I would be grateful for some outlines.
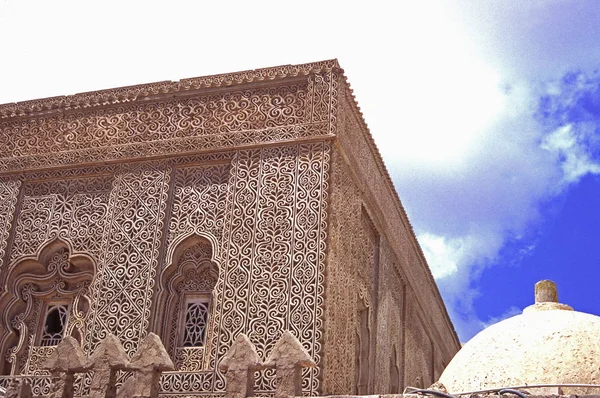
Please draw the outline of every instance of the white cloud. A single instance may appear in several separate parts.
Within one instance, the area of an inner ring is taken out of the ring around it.
[[[562,158],[561,165],[563,173],[563,184],[570,184],[578,181],[584,176],[588,174],[600,174],[600,165],[594,161],[588,151],[587,146],[578,139],[577,128],[570,123],[558,128],[544,138],[541,147],[547,150],[555,153]],[[580,130],[582,126],[578,126]]]
[[[487,323],[474,312],[473,303],[479,295],[476,282],[481,272],[493,263],[507,240],[520,240],[539,219],[538,204],[569,186],[563,182],[562,161],[564,151],[572,146],[561,136],[549,141],[554,145],[553,150],[543,145],[545,134],[543,127],[534,118],[539,96],[534,87],[521,82],[508,88],[496,87],[503,105],[489,123],[478,132],[477,138],[460,159],[447,159],[429,162],[425,159],[405,161],[399,155],[390,167],[401,196],[414,225],[420,242],[461,338],[469,338]],[[460,124],[448,124],[443,133],[452,137],[454,132],[461,129]]]

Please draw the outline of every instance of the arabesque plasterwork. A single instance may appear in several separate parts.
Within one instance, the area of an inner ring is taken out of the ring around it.
[[[390,199],[390,181],[377,154],[373,155],[370,139],[337,62],[326,61],[96,92],[0,106],[0,276],[5,288],[0,294],[0,310],[10,309],[0,351],[5,363],[3,373],[28,374],[40,395],[49,388],[40,365],[53,349],[37,345],[34,331],[46,304],[58,299],[70,304],[69,333],[77,336],[88,356],[108,333],[114,333],[130,356],[149,332],[158,333],[178,370],[162,374],[161,391],[179,397],[223,395],[226,381],[217,366],[239,333],[247,334],[262,361],[266,360],[284,331],[290,331],[302,344],[318,367],[303,369],[302,388],[304,395],[365,393],[375,390],[396,392],[407,379],[422,372],[435,347],[426,330],[434,326],[446,337],[445,321],[432,322],[420,303],[409,305],[412,281],[424,264],[408,224],[402,224],[401,239],[391,235],[384,214],[405,217],[396,199]],[[209,311],[203,345],[183,348],[181,315],[186,297],[202,297]],[[49,277],[31,277],[29,283],[45,293],[36,298],[20,285],[8,290],[25,261],[45,270]],[[50,254],[62,253],[68,269],[84,270],[80,288],[63,278],[53,279]],[[275,387],[275,372],[271,368],[258,373],[254,390],[261,395],[271,395]],[[409,365],[407,349],[408,344],[426,344],[423,358]],[[90,377],[83,377],[77,388],[81,395],[89,388]],[[415,324],[405,333],[407,322]]]

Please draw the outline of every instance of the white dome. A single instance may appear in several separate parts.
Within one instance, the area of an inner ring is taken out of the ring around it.
[[[543,281],[536,284],[536,304],[525,309],[522,314],[502,321],[485,329],[464,345],[445,369],[439,380],[450,393],[516,386],[544,384],[600,384],[600,317],[584,313],[573,311],[571,307],[558,303],[554,283],[549,281]],[[562,388],[563,394],[599,394],[600,389],[577,387]],[[532,389],[531,393],[536,394],[536,390]]]

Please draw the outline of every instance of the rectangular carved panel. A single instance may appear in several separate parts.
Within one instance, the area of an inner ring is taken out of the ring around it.
[[[408,299],[407,304],[406,326],[405,331],[405,359],[404,378],[406,386],[421,388],[427,388],[434,382],[433,377],[433,349],[430,337],[424,325],[419,307],[412,299]]]
[[[403,375],[401,371],[404,367],[403,356],[404,344],[403,344],[405,324],[404,319],[404,281],[398,273],[398,262],[385,239],[382,239],[380,254],[379,299],[377,314],[377,338],[375,372],[376,374],[375,389],[378,393],[397,394],[403,391]]]
[[[310,114],[306,111],[307,83],[276,88],[262,88],[207,95],[183,99],[177,99],[160,102],[127,105],[84,112],[84,111],[73,112],[65,115],[34,118],[25,121],[5,122],[0,125],[0,135],[4,157],[26,156],[51,152],[55,153],[80,149],[106,147],[135,143],[231,132],[305,123],[309,121]]]
[[[33,103],[31,109],[22,103],[28,114],[39,106],[50,106],[53,110],[29,117],[16,116],[0,123],[0,172],[6,172],[116,160],[125,160],[160,155],[175,155],[209,149],[235,148],[240,146],[319,136],[334,133],[328,120],[338,94],[333,92],[338,82],[332,82],[331,71],[308,75],[293,82],[265,87],[256,86],[236,87],[186,96],[160,95],[161,91],[152,94],[157,96],[152,102],[147,99],[138,101],[137,94],[143,98],[143,93],[124,92],[121,96],[104,98],[104,92],[88,93],[83,106],[79,103],[86,94],[60,99],[57,103],[40,101],[41,105]],[[177,85],[167,85],[165,89],[177,91]]]
[[[222,239],[226,216],[228,186],[231,169],[231,165],[228,161],[226,164],[190,166],[186,167],[177,167],[174,174],[174,183],[173,202],[169,227],[167,245],[169,252],[180,238],[194,233],[199,234],[209,234],[220,242]]]
[[[5,266],[4,263],[10,231],[14,217],[14,214],[21,182],[17,180],[0,180],[0,270],[4,271]]]
[[[283,330],[292,330],[315,360],[320,364],[322,326],[327,190],[327,180],[329,164],[329,143],[315,143],[240,151],[234,163],[232,188],[230,192],[232,205],[229,238],[225,251],[223,280],[215,289],[216,306],[215,311],[220,317],[215,335],[216,361],[220,360],[237,334],[241,332],[247,333],[263,360],[267,357]],[[307,370],[303,379],[303,390],[311,394],[317,393],[319,388],[318,369]],[[256,386],[259,391],[273,390],[273,372],[265,372],[259,379]]]
[[[212,347],[215,323],[219,320],[220,314],[215,311],[211,311],[204,345],[201,350],[180,349],[181,320],[178,315],[182,311],[185,292],[179,291],[177,287],[170,285],[174,275],[183,272],[178,266],[185,266],[176,258],[181,251],[181,247],[186,246],[191,239],[209,239],[202,244],[210,246],[208,250],[217,269],[216,277],[219,269],[224,267],[222,260],[224,233],[229,217],[229,201],[228,194],[230,186],[231,165],[229,157],[225,163],[200,165],[178,165],[173,172],[173,195],[169,228],[166,245],[167,249],[159,278],[155,307],[158,312],[156,315],[161,323],[159,331],[167,348],[178,364],[178,369],[189,371],[201,371],[209,367],[214,368],[214,357]],[[199,288],[198,283],[192,282],[189,274],[186,278],[189,286],[183,289],[191,293]],[[192,260],[197,263],[200,259],[196,256]],[[209,291],[212,287],[204,286]]]
[[[108,333],[113,333],[120,339],[125,349],[129,354],[133,354],[148,331],[148,327],[155,276],[157,270],[169,183],[169,171],[164,165],[158,164],[154,166],[144,164],[128,166],[116,175],[110,196],[108,217],[102,244],[97,276],[93,288],[95,310],[90,323],[86,349],[90,353]]]
[[[353,181],[349,172],[338,151],[334,150],[332,156],[332,170],[331,177],[332,193],[329,220],[329,248],[326,285],[327,292],[325,326],[323,394],[353,394],[356,388],[355,371],[355,349],[357,342],[356,326],[357,322],[356,297],[356,282],[361,229],[361,204],[360,193]]]
[[[59,180],[25,183],[23,187],[23,198],[15,229],[11,259],[13,261],[23,256],[33,255],[40,249],[42,245],[54,239],[59,238],[69,242],[73,247],[74,251],[86,253],[98,260],[100,253],[100,244],[106,216],[108,209],[108,199],[112,180],[112,176],[98,176],[73,179]]]

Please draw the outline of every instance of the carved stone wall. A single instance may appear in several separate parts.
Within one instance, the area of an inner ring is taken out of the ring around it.
[[[401,393],[404,385],[403,374],[401,370],[410,365],[405,362],[404,351],[404,337],[406,325],[404,311],[405,301],[405,283],[401,265],[402,259],[397,259],[386,241],[383,237],[380,251],[379,294],[379,300],[377,314],[377,335],[375,372],[377,376],[375,380],[375,391],[383,393],[394,394]]]
[[[14,372],[22,372],[35,373],[40,363],[35,359],[43,357],[42,353],[48,351],[42,348],[30,352],[29,347],[36,339],[36,327],[43,302],[33,298],[50,294],[43,291],[74,289],[67,286],[65,278],[69,276],[60,270],[72,268],[69,262],[73,258],[94,262],[100,254],[100,239],[108,205],[108,194],[111,184],[111,176],[96,176],[87,178],[23,182],[21,190],[22,194],[17,207],[12,206],[13,213],[2,218],[12,219],[17,208],[11,240],[8,235],[1,242],[8,246],[7,260],[9,265],[3,271],[0,278],[4,282],[10,273],[13,277],[2,292],[3,302],[4,321],[0,327],[2,331],[2,354],[11,363],[4,366],[4,373],[8,372],[7,366],[11,366]],[[59,257],[41,265],[49,271],[36,270],[37,275],[27,278],[18,276],[23,272],[13,269],[18,265],[35,260],[42,255],[40,251],[55,241],[68,242],[70,250],[54,254]],[[10,296],[15,297],[31,297],[29,305],[34,307],[22,312],[18,318],[7,319],[16,314],[10,308],[19,308],[11,302],[4,306]],[[70,328],[76,328],[78,334],[85,333],[84,318],[91,314],[86,311],[81,313],[72,305]],[[54,288],[47,285],[47,277],[59,270]],[[15,338],[15,334],[21,337],[17,346],[6,346]],[[93,276],[93,272],[87,283],[81,286],[81,294],[86,294],[89,282]],[[63,255],[67,256],[62,265],[57,262]],[[19,285],[19,280],[28,280],[27,284],[23,286]],[[57,297],[69,296],[68,292],[61,295],[57,293]],[[4,205],[11,204],[9,199]]]
[[[356,317],[356,292],[348,287],[355,287],[356,273],[355,261],[358,244],[358,233],[360,226],[361,205],[359,193],[338,151],[334,149],[332,157],[330,218],[329,227],[329,244],[327,268],[327,294],[325,320],[324,369],[323,394],[352,394],[356,386],[355,377]]]
[[[112,333],[122,341],[126,352],[133,353],[148,331],[149,321],[156,274],[158,267],[170,178],[169,171],[163,164],[154,164],[126,165],[116,174],[111,192],[108,206],[109,210],[105,224],[105,230],[98,270],[92,292],[92,301],[96,307],[88,327],[89,332],[86,341],[86,352],[92,352],[108,332]]]
[[[385,307],[386,303],[394,302],[406,309],[413,304],[420,323],[419,329],[428,332],[428,338],[423,341],[423,351],[429,363],[433,363],[432,335],[436,344],[436,353],[441,356],[439,363],[447,363],[458,349],[460,345],[427,264],[380,155],[366,126],[350,90],[346,84],[341,83],[338,90],[340,97],[337,116],[337,146],[356,188],[360,193],[360,200],[380,237],[379,276],[379,304]],[[383,374],[392,376],[390,356],[402,357],[405,364],[411,363],[411,354],[401,347],[408,347],[408,309],[397,328],[405,331],[405,335],[397,338],[404,343],[391,344],[386,348],[386,344],[379,345],[380,341],[375,342],[378,348],[376,363],[378,377]],[[377,392],[385,391],[384,386],[395,387],[397,381],[390,380],[375,380],[375,384],[378,388]],[[437,377],[432,367],[426,371],[422,368],[421,380],[431,380]],[[404,294],[391,294],[390,299],[385,296],[386,286],[389,282],[391,290],[404,290]],[[331,218],[336,219],[335,199],[332,203]],[[405,376],[399,375],[406,386],[412,381]],[[377,324],[378,333],[384,333],[385,329]],[[352,204],[352,199],[344,198],[344,207],[348,201]],[[388,322],[398,316],[394,315],[383,322]],[[378,335],[378,339],[388,340],[384,336]],[[385,312],[385,308],[379,308],[378,313]],[[335,172],[331,179],[336,182]],[[387,330],[393,330],[397,326],[392,326]],[[395,269],[396,277],[391,269]],[[392,285],[394,279],[398,280]]]
[[[392,383],[389,357],[394,357],[394,365],[399,369],[403,369],[404,283],[400,276],[399,261],[389,247],[387,241],[380,236],[367,213],[362,196],[341,153],[335,150],[332,159],[332,193],[330,211],[330,243],[328,255],[324,377],[324,393],[353,394],[364,388],[363,394],[371,391],[384,392],[390,390]],[[361,317],[366,317],[367,334],[361,337]],[[403,385],[399,375],[393,383]],[[362,388],[358,383],[366,383]],[[376,280],[379,286],[375,290]],[[367,337],[368,341],[359,341]]]
[[[332,196],[330,210],[330,244],[328,253],[324,380],[323,393],[336,394],[398,393],[406,386],[417,381],[427,386],[438,374],[434,374],[432,332],[438,339],[436,349],[440,364],[448,360],[459,347],[432,279],[411,228],[394,191],[390,180],[347,86],[340,84],[340,102],[336,120],[338,144],[332,158]],[[370,345],[365,349],[364,339],[370,340]],[[424,290],[422,286],[430,286],[430,290]],[[409,287],[419,286],[418,291]]]
[[[169,155],[286,141],[332,134],[330,115],[335,104],[337,79],[331,78],[338,66],[336,60],[319,63],[253,71],[244,73],[153,84],[0,106],[0,140],[2,147],[0,154],[0,173],[41,168]],[[241,83],[264,79],[273,80],[268,86],[260,85],[239,88]]]
[[[433,374],[433,349],[431,339],[424,323],[422,310],[419,309],[414,301],[408,300],[407,305],[406,325],[405,330],[406,335],[405,340],[405,354],[407,359],[404,369],[404,379],[407,386],[411,386],[419,388],[426,388],[432,384],[439,376]],[[409,289],[408,294],[413,292]]]
[[[326,215],[330,148],[327,141],[234,152],[229,154],[137,164],[124,164],[102,177],[83,177],[72,179],[25,183],[12,244],[11,257],[14,261],[32,254],[47,241],[58,238],[71,242],[76,250],[85,252],[97,259],[97,273],[91,291],[93,309],[87,321],[86,351],[91,352],[106,333],[111,332],[119,337],[128,352],[133,352],[150,327],[155,281],[161,268],[167,265],[177,243],[191,234],[206,235],[216,248],[213,260],[219,265],[219,280],[214,292],[214,307],[206,349],[209,355],[206,360],[195,361],[194,371],[210,370],[209,391],[223,391],[223,381],[215,366],[238,333],[246,332],[265,360],[283,330],[290,330],[299,337],[315,360],[320,361],[323,324]],[[319,390],[319,369],[306,370],[303,387],[308,394]],[[273,390],[273,374],[266,373],[258,382],[257,391]]]
[[[24,184],[22,198],[14,232],[10,259],[13,264],[16,259],[26,256],[34,255],[45,243],[57,238],[63,239],[70,242],[76,252],[85,252],[98,259],[101,252],[101,239],[106,216],[108,212],[109,193],[111,189],[112,176],[106,175],[60,180],[50,180],[38,182],[28,182]]]
[[[11,269],[39,258],[40,249],[57,239],[65,244],[76,263],[83,255],[94,267],[93,281],[89,287],[90,304],[78,321],[88,355],[108,332],[117,335],[130,356],[149,331],[160,334],[181,371],[163,375],[161,390],[184,398],[202,390],[205,396],[223,394],[226,381],[216,366],[239,333],[247,333],[262,360],[266,359],[284,330],[291,330],[318,365],[303,371],[302,390],[305,395],[398,391],[415,373],[430,379],[454,349],[451,328],[436,293],[411,290],[409,286],[434,286],[409,225],[353,101],[336,60],[313,64],[290,66],[125,88],[0,106],[0,174],[5,175],[0,182],[0,277],[5,291],[0,293],[0,307],[12,299],[6,289]],[[210,295],[210,311],[204,345],[181,351],[177,312],[182,309],[181,289],[189,288]],[[9,328],[12,338],[1,340],[3,357],[32,342],[23,340],[22,321],[3,320],[5,336]],[[34,347],[19,359],[19,370],[32,374],[50,350]],[[265,395],[274,391],[274,371],[266,370],[257,377],[255,392]],[[406,349],[411,344],[425,344],[416,368],[403,371],[412,359]],[[410,315],[417,329],[404,331]],[[421,330],[434,330],[423,342]],[[436,362],[425,376],[427,362]],[[196,258],[185,263],[185,254]]]
[[[7,253],[7,246],[14,215],[21,182],[19,180],[11,179],[0,179],[0,272],[4,272],[5,268]]]
[[[255,345],[260,357],[265,360],[283,330],[289,330],[297,336],[314,359],[320,364],[323,308],[327,191],[330,149],[327,142],[240,151],[234,171],[235,181],[231,189],[232,201],[230,228],[224,262],[227,267],[215,290],[220,333],[213,345],[218,359],[222,357],[238,333],[245,331]],[[319,368],[305,371],[303,391],[315,393],[319,390]],[[258,391],[272,390],[273,375],[266,371],[256,387]]]

